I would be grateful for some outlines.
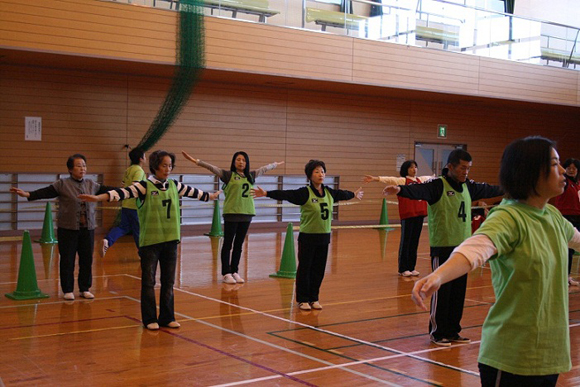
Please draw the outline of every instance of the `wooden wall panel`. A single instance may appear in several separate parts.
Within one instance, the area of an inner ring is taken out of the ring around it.
[[[288,77],[303,80],[311,79],[473,96],[497,98],[575,106],[580,106],[580,72],[525,64],[444,51],[363,39],[238,20],[205,17],[206,57],[208,69]],[[167,65],[175,63],[177,12],[114,2],[91,0],[28,1],[0,0],[0,22],[2,26],[0,37],[0,48],[56,53],[71,56],[70,60],[74,62],[76,56],[107,58],[123,61],[148,62]]]
[[[178,154],[176,173],[206,173],[178,155],[182,149],[217,166],[227,167],[235,150],[246,150],[251,156],[252,166],[257,167],[275,161],[287,161],[276,173],[302,176],[304,164],[313,157],[326,161],[329,174],[341,176],[341,188],[355,190],[360,186],[362,175],[397,175],[396,158],[399,153],[414,158],[414,142],[465,143],[474,159],[471,177],[496,184],[499,162],[504,146],[514,138],[538,133],[559,141],[562,159],[578,155],[580,113],[576,109],[511,103],[507,108],[501,103],[466,101],[427,101],[305,90],[211,82],[199,84],[171,129],[153,149],[165,148]],[[34,67],[0,65],[0,137],[0,172],[67,172],[64,164],[67,156],[78,151],[88,156],[89,172],[104,173],[106,184],[117,185],[128,162],[124,144],[136,145],[149,127],[164,99],[172,81],[166,78],[63,70]],[[365,185],[365,200],[358,205],[340,207],[340,221],[376,222],[379,218],[382,198],[380,184]],[[24,142],[24,116],[39,116],[43,118],[43,142]],[[448,125],[448,139],[442,140],[436,138],[436,126],[442,123]],[[390,219],[398,219],[397,206],[388,205]]]
[[[15,47],[26,49],[104,57],[112,57],[137,60],[157,61],[174,63],[175,55],[176,13],[144,7],[136,7],[100,1],[82,0],[62,0],[49,2],[38,0],[23,2],[12,0],[1,0],[0,5],[0,21],[3,31],[0,37],[0,45]]]
[[[505,61],[480,57],[480,95],[502,98],[522,99],[522,95],[527,95],[527,100],[558,104],[575,105],[574,100],[578,98],[578,83],[580,78],[578,70],[554,69],[547,67]]]
[[[478,58],[474,56],[464,55],[437,50],[394,44],[388,44],[378,41],[355,39],[354,49],[355,49],[353,68],[353,81],[360,83],[378,84],[391,87],[402,87],[423,90],[441,90],[445,89],[462,94],[477,94],[478,88]]]

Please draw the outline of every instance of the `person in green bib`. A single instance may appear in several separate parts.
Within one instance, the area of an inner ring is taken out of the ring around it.
[[[571,370],[568,296],[568,248],[580,249],[580,233],[548,200],[561,194],[565,188],[564,169],[559,163],[559,157],[552,140],[535,136],[516,140],[505,148],[500,167],[500,183],[507,195],[500,205],[492,209],[484,223],[474,234],[455,249],[447,262],[432,273],[416,282],[412,293],[413,301],[425,310],[424,300],[443,285],[490,261],[492,283],[496,299],[483,323],[478,362],[482,386],[555,386],[560,373]]]
[[[238,273],[243,244],[251,222],[256,213],[253,198],[250,193],[256,178],[283,164],[283,161],[271,163],[256,170],[250,170],[250,164],[249,157],[246,152],[238,151],[233,155],[230,170],[225,170],[198,159],[194,158],[187,153],[182,151],[184,157],[199,166],[207,169],[219,177],[224,184],[223,189],[225,197],[223,208],[224,228],[224,236],[221,253],[222,272],[223,282],[229,284],[242,283],[246,282]]]
[[[329,188],[323,184],[326,172],[325,162],[318,160],[310,160],[305,167],[305,173],[310,185],[294,190],[278,190],[266,191],[257,186],[253,191],[255,197],[267,197],[277,200],[284,200],[300,206],[300,224],[298,258],[299,263],[296,278],[296,301],[301,310],[322,309],[319,299],[319,293],[325,270],[331,233],[332,212],[334,203],[343,200],[349,200],[353,198],[362,199],[363,194],[362,187],[354,192],[346,190],[340,190]]]
[[[101,257],[104,257],[109,248],[121,237],[131,232],[138,249],[139,245],[139,221],[137,211],[136,199],[127,199],[122,202],[121,218],[118,226],[114,227],[110,230],[102,241],[101,246]],[[123,187],[127,187],[135,183],[146,179],[146,175],[142,167],[146,164],[146,156],[144,151],[139,148],[134,148],[129,153],[129,157],[131,161],[131,165],[126,170],[123,179]]]
[[[141,290],[141,307],[142,321],[145,327],[150,330],[158,330],[160,326],[179,329],[180,325],[175,319],[174,312],[174,294],[173,289],[177,260],[177,246],[180,241],[180,197],[186,197],[203,201],[214,200],[219,197],[220,191],[211,194],[169,178],[172,171],[175,166],[175,155],[163,150],[159,150],[150,154],[149,161],[149,169],[152,174],[147,180],[143,180],[128,187],[115,189],[99,195],[79,195],[79,199],[92,202],[101,201],[118,201],[137,197],[137,210],[140,224],[139,253],[141,260],[142,277]],[[158,264],[160,268],[160,278],[161,282],[159,316],[157,312],[154,287],[156,272]]]
[[[397,194],[403,197],[416,200],[425,200],[428,204],[428,221],[432,269],[435,270],[447,260],[454,248],[471,235],[471,205],[472,201],[504,195],[503,190],[498,186],[494,186],[484,183],[476,183],[467,179],[472,163],[472,156],[466,151],[458,148],[450,153],[442,176],[424,184],[388,186],[384,189],[384,194]],[[449,283],[439,289],[432,298],[429,330],[431,341],[438,346],[449,346],[453,343],[468,343],[470,339],[460,336],[463,309],[467,284],[467,274]]]

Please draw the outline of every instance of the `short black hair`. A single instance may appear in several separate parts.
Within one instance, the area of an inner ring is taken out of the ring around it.
[[[551,163],[551,150],[555,148],[555,142],[546,138],[539,136],[531,136],[524,138],[515,140],[506,147],[501,160],[499,178],[501,186],[509,198],[520,200],[524,200],[533,195],[538,195],[536,188],[538,181],[541,176],[547,177],[550,173]]]
[[[448,157],[447,164],[450,164],[454,166],[458,165],[462,161],[471,162],[472,158],[470,154],[466,151],[462,149],[455,149],[450,153]]]
[[[400,171],[400,175],[401,177],[405,177],[408,176],[408,169],[414,164],[416,168],[418,166],[416,161],[414,160],[406,160],[401,166]]]
[[[172,165],[172,169],[176,168],[175,167],[175,154],[168,152],[164,150],[158,150],[153,152],[152,152],[149,157],[149,167],[151,174],[155,174],[161,163],[164,157],[169,156],[171,159]]]
[[[562,165],[564,169],[568,168],[570,165],[574,164],[576,167],[578,171],[576,176],[573,176],[574,179],[578,179],[578,175],[580,175],[580,161],[576,159],[572,158],[568,158]]]
[[[250,184],[254,184],[254,180],[250,172],[250,162],[249,157],[247,153],[243,151],[239,151],[235,153],[234,152],[231,163],[231,169],[230,167],[231,172],[237,172],[236,166],[235,165],[235,161],[238,155],[243,155],[246,161],[246,165],[244,169],[244,174],[250,183]]]
[[[74,161],[77,159],[81,159],[85,161],[86,164],[86,158],[84,155],[80,154],[77,153],[70,156],[68,158],[66,163],[68,170],[72,170],[74,167]]]
[[[308,180],[310,181],[310,179],[315,168],[320,167],[319,166],[323,168],[323,169],[326,174],[326,167],[324,162],[320,160],[311,159],[305,166],[305,173]]]
[[[131,161],[131,164],[134,165],[139,164],[141,159],[144,157],[145,153],[143,149],[136,147],[138,148],[133,148],[129,153],[129,157]]]

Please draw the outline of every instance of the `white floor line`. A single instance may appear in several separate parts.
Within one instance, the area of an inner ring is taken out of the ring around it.
[[[181,292],[212,301],[224,304],[229,306],[238,308],[244,310],[288,323],[304,327],[323,333],[342,338],[384,350],[393,352],[401,355],[410,357],[422,361],[452,369],[479,377],[479,373],[457,367],[411,354],[388,347],[383,346],[370,342],[364,340],[351,337],[334,332],[326,330],[306,324],[296,321],[277,316],[246,307],[224,301],[181,289],[174,289]],[[140,278],[127,274],[126,275],[139,280]],[[436,349],[426,350],[426,352],[429,352]]]
[[[207,326],[253,341],[294,355],[306,358],[310,360],[331,366],[335,365],[333,363],[308,355],[268,342],[251,336],[210,323],[182,313],[175,312],[175,314]],[[344,369],[344,371],[349,372],[376,382],[392,386],[398,386],[398,385],[360,372],[348,369]],[[129,296],[123,296],[126,298],[134,301],[140,303],[140,300],[134,298]],[[267,377],[265,380],[276,378],[282,378],[282,375],[274,375],[276,376]]]

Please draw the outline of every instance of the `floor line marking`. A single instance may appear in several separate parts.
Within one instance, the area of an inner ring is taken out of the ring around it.
[[[354,338],[334,332],[326,330],[306,324],[296,321],[277,316],[246,307],[220,300],[200,294],[180,289],[175,289],[175,290],[201,298],[227,305],[268,317],[292,324],[304,327],[323,333],[347,339],[352,341],[361,343],[373,347],[401,354],[405,354],[405,352],[373,343],[365,340]],[[479,376],[479,373],[457,367],[429,359],[423,358],[413,355],[408,356],[412,358],[455,370],[476,376]],[[130,277],[141,281],[141,279],[135,276],[129,274],[125,274]]]
[[[333,363],[299,352],[289,349],[267,341],[263,340],[229,329],[196,318],[176,311],[175,314],[195,322],[238,336],[261,344],[267,346],[302,357],[306,358],[312,361],[328,365],[334,365]],[[397,386],[397,385],[381,379],[353,370],[347,368],[346,371],[371,380],[392,386]],[[140,300],[134,298],[126,295],[126,298],[134,301],[140,303]]]

